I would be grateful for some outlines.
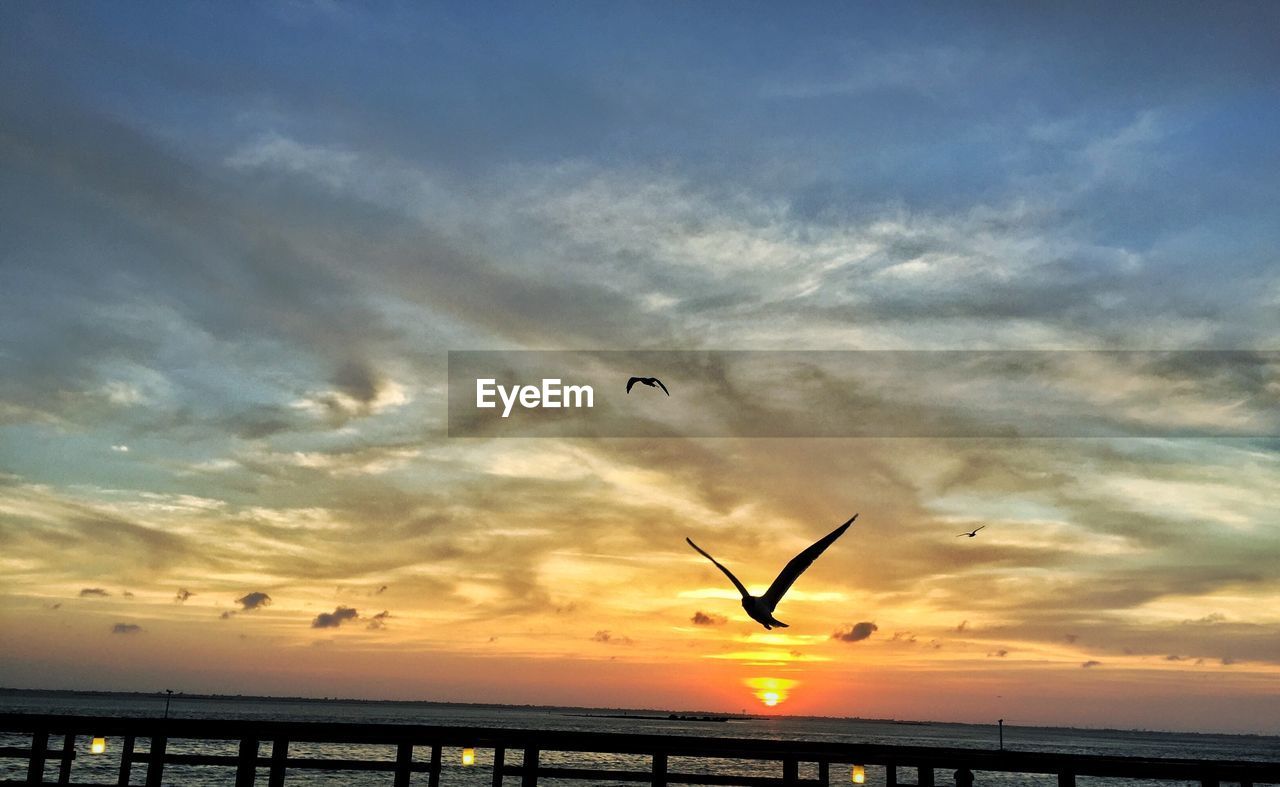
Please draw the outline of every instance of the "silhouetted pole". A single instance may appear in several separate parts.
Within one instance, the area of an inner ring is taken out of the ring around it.
[[[164,718],[167,719],[169,714],[169,706],[171,697],[174,691],[170,689],[166,689],[166,701],[164,714]]]
[[[1003,719],[998,719],[999,731],[999,749],[1003,752]]]

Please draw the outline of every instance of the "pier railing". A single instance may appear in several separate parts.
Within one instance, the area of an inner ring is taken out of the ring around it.
[[[77,753],[87,741],[111,745],[107,753],[89,756],[118,760],[115,785],[128,785],[144,774],[146,786],[160,787],[167,766],[224,766],[228,781],[242,787],[265,783],[269,787],[283,787],[290,776],[296,783],[313,771],[384,772],[395,787],[408,787],[415,774],[425,774],[429,787],[440,787],[444,749],[492,750],[491,781],[497,787],[509,779],[530,787],[545,779],[646,783],[658,787],[677,784],[806,787],[849,782],[855,766],[882,768],[885,787],[964,787],[981,782],[982,772],[1054,775],[1060,787],[1073,787],[1080,776],[1198,782],[1204,787],[1233,783],[1246,787],[1280,783],[1280,763],[1132,757],[1018,751],[665,735],[353,723],[96,717],[62,715],[0,714],[0,733],[30,737],[27,745],[0,748],[0,759],[27,760],[26,777],[0,784],[91,784],[75,780]],[[373,744],[394,748],[394,759],[333,759],[290,755],[292,744]],[[639,769],[574,767],[560,764],[563,753],[626,755],[648,766]],[[235,743],[237,754],[181,754],[167,750],[172,740]],[[724,762],[735,762],[747,768],[722,768]],[[691,759],[706,767],[690,768]]]

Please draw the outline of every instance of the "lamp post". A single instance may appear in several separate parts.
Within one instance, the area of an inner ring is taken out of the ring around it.
[[[169,706],[171,697],[174,691],[170,689],[165,689],[166,698],[164,714],[164,718],[167,719],[169,714]]]
[[[1003,719],[998,719],[999,731],[999,747],[1000,751],[1003,751]]]

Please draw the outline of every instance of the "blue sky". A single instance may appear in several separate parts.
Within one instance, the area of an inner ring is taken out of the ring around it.
[[[379,653],[387,673],[426,657],[448,662],[458,699],[526,667],[545,677],[545,689],[513,683],[490,698],[741,707],[731,689],[627,690],[678,647],[692,676],[768,646],[806,655],[782,666],[804,711],[951,718],[1000,709],[939,672],[1003,676],[1028,721],[1101,724],[1090,712],[1042,713],[1045,674],[1090,697],[1132,692],[1132,724],[1273,728],[1280,598],[1280,533],[1263,501],[1280,478],[1274,441],[655,441],[452,441],[444,436],[445,352],[460,349],[1191,349],[1280,350],[1278,10],[1267,3],[1031,6],[1023,4],[393,4],[275,3],[4,4],[0,18],[0,356],[0,624],[37,633],[0,650],[0,684],[90,686],[81,641],[111,649],[111,687],[138,688],[158,668],[176,683],[229,692],[267,685],[246,647],[271,647],[304,661],[289,690],[327,694],[323,676]],[[867,540],[893,549],[823,557],[841,610],[762,644],[725,609],[684,609],[716,598],[684,535],[746,557],[766,537],[806,542],[846,517],[852,504]],[[1097,394],[1150,400],[1138,415],[1155,430],[1191,423],[1224,428],[1276,399],[1275,379],[1226,378],[1213,400],[1165,376],[1103,365],[1089,369]],[[823,704],[802,689],[874,679],[899,692]],[[1201,716],[1171,699],[1194,676],[1222,706]],[[851,644],[828,636],[838,627],[875,621],[884,635]],[[191,654],[191,668],[146,662],[157,642]],[[318,613],[359,605],[359,621],[313,630]],[[957,554],[951,535],[991,521],[973,550]],[[625,562],[627,589],[608,584],[605,558]],[[697,611],[729,616],[711,627],[685,625]],[[257,591],[275,599],[269,610],[236,605]],[[665,587],[668,607],[629,588]],[[595,677],[575,688],[572,669]]]

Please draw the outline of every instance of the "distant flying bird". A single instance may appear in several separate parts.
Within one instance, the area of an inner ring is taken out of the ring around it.
[[[742,606],[748,615],[768,630],[774,627],[788,627],[788,625],[774,618],[772,614],[783,596],[798,578],[857,518],[856,514],[832,532],[797,555],[787,564],[764,594],[760,596],[752,596],[741,582],[726,568],[688,538],[685,539],[694,549],[709,560],[728,577],[742,596]]]
[[[633,386],[638,382],[650,387],[660,387],[669,396],[669,392],[665,386],[658,378],[654,377],[643,378],[634,376],[629,379],[626,387],[626,391],[629,395]]]
[[[978,531],[985,528],[985,524],[971,531],[959,534],[955,537],[966,537],[966,536],[971,538],[976,537]]]

